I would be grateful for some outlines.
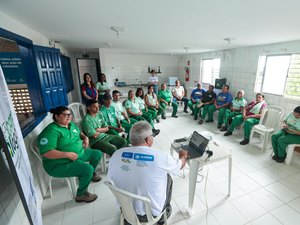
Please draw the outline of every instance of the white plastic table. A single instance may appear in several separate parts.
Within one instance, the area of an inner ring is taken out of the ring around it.
[[[204,153],[202,157],[197,158],[188,160],[187,162],[190,167],[189,180],[189,190],[188,209],[186,209],[188,214],[191,215],[193,214],[193,210],[194,198],[197,181],[197,177],[199,168],[204,166],[228,159],[228,196],[230,196],[231,190],[231,184],[232,162],[232,156],[231,151],[227,149],[222,146],[220,146],[213,142],[211,144],[211,141],[208,145],[209,150],[213,151],[213,155],[209,158],[207,158],[207,153]],[[171,145],[170,152],[173,157],[173,155],[174,151],[179,152],[181,144],[174,142]],[[188,144],[188,140],[186,137],[187,142]]]

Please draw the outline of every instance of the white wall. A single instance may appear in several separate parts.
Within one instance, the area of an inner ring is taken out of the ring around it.
[[[108,82],[112,85],[117,77],[120,82],[125,82],[128,84],[136,84],[147,83],[149,78],[150,74],[148,74],[148,66],[152,69],[157,70],[160,65],[161,74],[158,74],[159,80],[161,82],[165,82],[169,76],[178,76],[178,68],[179,58],[178,56],[158,55],[152,55],[130,54],[112,54],[103,49],[99,49],[100,56],[100,60],[102,72],[106,75]]]
[[[179,70],[183,70],[187,60],[191,60],[191,77],[190,82],[186,85],[190,86],[194,85],[193,81],[200,79],[200,63],[202,59],[213,58],[221,58],[221,65],[220,78],[227,78],[227,83],[230,84],[230,92],[234,95],[236,95],[237,91],[241,89],[245,90],[245,97],[248,101],[255,99],[254,87],[255,83],[258,61],[260,55],[271,54],[279,54],[300,52],[300,41],[292,41],[294,42],[289,42],[274,44],[255,46],[234,49],[222,51],[217,51],[198,54],[191,54],[181,58],[180,63]],[[296,106],[300,105],[300,99],[292,99],[269,94],[265,94],[265,100],[271,105],[276,105],[282,107],[286,113],[293,110]]]

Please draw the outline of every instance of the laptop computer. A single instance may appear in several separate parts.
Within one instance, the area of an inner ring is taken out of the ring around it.
[[[209,140],[197,132],[195,130],[192,135],[188,145],[181,145],[180,149],[187,150],[189,159],[192,159],[200,157],[203,155],[209,142]],[[178,139],[174,141],[180,143],[182,139]],[[186,141],[185,138],[184,140]]]

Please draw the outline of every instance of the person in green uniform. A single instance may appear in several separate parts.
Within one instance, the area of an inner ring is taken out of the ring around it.
[[[128,115],[136,120],[140,121],[145,120],[151,124],[154,136],[158,135],[160,132],[160,130],[154,128],[154,124],[150,114],[143,113],[140,107],[140,105],[138,101],[136,100],[134,91],[133,90],[129,90],[128,94],[128,98],[125,102],[125,107]]]
[[[246,100],[242,97],[244,96],[244,92],[243,90],[239,90],[236,97],[233,99],[231,104],[230,105],[230,109],[226,109],[223,118],[223,125],[220,131],[227,131],[229,121],[232,121],[232,118],[238,115],[241,115],[246,105]]]
[[[166,116],[164,110],[159,104],[156,94],[154,93],[154,89],[153,85],[149,85],[148,88],[148,92],[145,97],[145,103],[148,109],[149,110],[153,110],[156,114],[156,118],[158,121],[158,116],[162,115],[162,119],[166,119]]]
[[[116,150],[127,146],[127,141],[118,135],[108,134],[109,128],[103,117],[102,113],[99,110],[99,105],[97,101],[93,99],[89,99],[86,106],[87,108],[87,113],[82,120],[81,125],[84,132],[89,138],[91,147],[95,149],[101,149],[101,151],[106,153],[111,156]]]
[[[164,82],[161,86],[161,90],[158,93],[158,97],[160,105],[163,109],[165,113],[166,107],[167,106],[171,106],[171,104],[173,109],[172,116],[172,117],[177,118],[179,117],[175,114],[177,114],[178,104],[177,102],[173,102],[172,100],[173,96],[171,91],[166,88],[167,87],[165,83]]]
[[[113,101],[111,101],[111,105],[115,108],[116,117],[120,122],[122,126],[129,135],[129,131],[134,123],[138,122],[139,121],[129,117],[125,109],[120,101],[120,93],[117,89],[112,92],[113,96]]]
[[[79,184],[75,200],[77,202],[91,202],[97,199],[97,195],[88,192],[88,187],[91,180],[97,182],[101,180],[101,177],[96,174],[95,170],[102,156],[102,152],[94,149],[88,148],[89,144],[89,140],[71,120],[72,115],[69,109],[63,106],[60,106],[50,110],[53,115],[54,122],[50,123],[38,136],[38,144],[40,153],[43,159],[43,166],[45,170],[50,176],[63,178],[64,177],[78,177]]]
[[[105,74],[101,73],[99,77],[99,80],[96,84],[96,88],[98,92],[99,96],[98,95],[99,102],[102,106],[103,104],[103,96],[105,93],[109,93],[110,91],[110,87],[107,81],[106,82],[106,78]]]
[[[287,116],[285,118],[283,124],[282,129],[272,135],[272,145],[274,154],[272,158],[274,160],[279,163],[284,162],[284,161],[286,157],[286,149],[288,145],[293,144],[300,144],[300,106],[298,106],[292,111],[294,112],[289,112]]]
[[[149,109],[145,103],[144,96],[144,92],[142,88],[137,88],[135,96],[137,97],[135,98],[139,105],[139,106],[143,113],[144,117],[146,117],[150,116],[153,121],[156,120],[158,123],[159,121],[159,119],[157,117],[157,113],[155,109],[150,108]],[[146,120],[150,123],[147,119]]]

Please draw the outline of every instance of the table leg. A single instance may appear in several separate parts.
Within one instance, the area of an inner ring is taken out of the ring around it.
[[[229,160],[228,163],[228,170],[229,168],[228,173],[228,196],[230,196],[231,192],[231,185],[232,171],[232,157],[229,157],[228,160]]]
[[[191,211],[193,207],[194,202],[195,188],[196,190],[197,177],[200,164],[198,160],[191,160],[190,165],[189,183],[189,195],[188,206],[188,210]]]

